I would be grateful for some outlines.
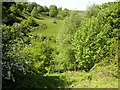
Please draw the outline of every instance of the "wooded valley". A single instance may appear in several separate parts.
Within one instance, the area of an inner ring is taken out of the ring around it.
[[[8,89],[16,90],[19,88],[40,88],[44,89],[45,88],[49,90],[51,88],[118,88],[119,69],[118,68],[119,64],[118,60],[120,59],[119,54],[120,56],[120,46],[119,42],[120,38],[120,29],[119,31],[120,23],[120,13],[119,2],[111,2],[105,3],[101,5],[94,5],[88,7],[86,11],[71,10],[53,5],[49,7],[40,5],[34,2],[2,2],[2,23],[1,27],[2,33],[2,79],[3,89]]]

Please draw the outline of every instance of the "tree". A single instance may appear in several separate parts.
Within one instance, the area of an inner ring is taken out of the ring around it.
[[[69,16],[70,12],[69,10],[65,8],[63,11],[62,8],[59,8],[58,11],[57,18],[62,19],[67,16]]]
[[[57,7],[55,5],[51,5],[49,8],[49,15],[52,17],[56,17],[58,13]]]
[[[20,2],[16,2],[16,7],[22,11],[25,7],[24,4],[23,4]]]
[[[37,7],[37,3],[36,2],[32,2],[31,5],[32,5],[32,9],[35,7]]]
[[[69,16],[69,10],[65,8],[61,13],[62,16],[64,17]]]
[[[39,13],[44,11],[43,7],[41,5],[37,5],[37,12]]]
[[[30,3],[28,3],[28,5],[26,9],[27,10],[23,9],[26,11],[30,13],[32,12],[33,8],[32,4]]]
[[[98,16],[96,15],[98,14],[100,10],[99,6],[94,4],[94,5],[91,6],[87,8],[86,13],[86,17],[92,18],[90,17],[94,16]]]
[[[109,62],[115,63],[115,56],[118,54],[117,47],[114,46],[117,46],[118,38],[117,34],[119,25],[117,24],[119,23],[118,16],[118,10],[117,3],[113,2],[114,3],[107,3],[100,6],[102,11],[101,11],[96,15],[91,16],[91,18],[87,18],[83,21],[82,22],[80,26],[74,36],[73,42],[73,46],[75,53],[75,58],[78,63],[77,65],[78,69],[88,71],[97,63],[100,62],[107,62],[103,64],[107,65],[111,63]]]
[[[49,10],[47,6],[44,6],[43,8],[44,12],[49,12]]]
[[[62,11],[62,7],[59,7],[58,10],[58,12]]]

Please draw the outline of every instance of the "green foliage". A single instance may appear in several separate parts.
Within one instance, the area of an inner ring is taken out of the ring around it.
[[[58,14],[57,17],[58,19],[63,20],[63,16]]]
[[[73,38],[74,34],[79,26],[81,22],[82,19],[78,18],[81,16],[80,14],[76,12],[72,12],[69,17],[66,18],[65,21],[64,29],[62,31],[61,29],[60,36],[57,38],[59,38],[58,41],[58,45],[59,49],[57,49],[61,51],[60,52],[57,58],[58,60],[59,58],[59,60],[62,65],[65,71],[66,70],[70,70],[68,69],[75,70],[76,68],[77,67],[73,64],[75,63],[74,52],[72,48],[71,42]]]
[[[16,9],[15,6],[11,6],[10,9],[11,12],[15,12]]]
[[[57,10],[51,10],[50,9],[49,14],[51,17],[56,17],[57,15]]]
[[[19,10],[20,9],[21,12],[25,7],[25,5],[23,4],[20,3],[22,2],[16,2],[16,6]]]
[[[34,7],[37,7],[37,3],[36,2],[32,2],[31,5],[32,9],[34,9]]]
[[[50,71],[50,66],[53,62],[53,55],[52,57],[53,53],[53,49],[48,45],[50,44],[46,42],[48,41],[43,41],[41,37],[34,37],[30,39],[32,40],[30,45],[26,47],[22,50],[20,52],[20,57],[21,55],[23,59],[21,60],[24,62],[28,63],[28,65],[29,69],[36,73],[43,74]]]
[[[69,16],[70,12],[69,10],[65,8],[64,10],[59,11],[58,15],[61,15],[63,17]]]
[[[49,15],[52,17],[56,17],[58,13],[57,7],[55,5],[51,5],[49,8]]]
[[[42,24],[42,23],[38,26],[40,26],[41,30],[43,30],[47,29],[47,25],[46,24]]]
[[[91,18],[93,16],[97,16],[98,12],[99,14],[100,8],[99,6],[94,4],[94,5],[91,6],[87,8],[86,13],[86,17]]]
[[[39,5],[37,5],[37,12],[39,13],[43,11],[43,7]]]
[[[118,13],[116,12],[118,8],[116,4],[118,3],[111,3],[109,7],[102,12],[100,12],[97,16],[97,17],[88,18],[82,22],[80,27],[78,31],[76,32],[73,43],[76,55],[75,56],[77,62],[79,63],[78,66],[79,69],[84,69],[82,70],[88,71],[97,63],[101,61],[108,60],[114,60],[115,56],[117,53],[117,47],[114,46],[117,46],[117,42],[118,38],[117,39],[118,22],[115,20],[118,20],[118,17],[116,16],[116,17],[114,16]],[[109,3],[108,4],[109,6]],[[103,18],[105,19],[102,19]],[[114,22],[115,21],[117,22]]]
[[[11,13],[12,13],[16,16],[22,16],[22,14],[20,8],[19,9],[18,4],[14,5],[13,4],[10,8]]]
[[[49,12],[49,10],[47,6],[44,6],[43,8],[44,12]]]
[[[31,13],[31,16],[36,17],[37,15],[37,11],[36,7],[34,7]]]
[[[58,8],[58,11],[57,18],[62,20],[66,17],[70,15],[70,11],[69,10],[65,8],[63,11],[62,8]]]
[[[22,25],[27,26],[38,26],[37,22],[35,21],[33,17],[29,17],[31,18],[28,18],[28,20],[23,20],[21,23]]]
[[[76,87],[80,88],[93,87],[97,87],[101,88],[106,87],[117,87],[118,77],[117,71],[119,54],[118,46],[119,35],[118,37],[120,24],[119,16],[119,12],[117,4],[119,2],[113,2],[100,5],[94,5],[86,10],[88,11],[77,11],[59,8],[57,9],[56,5],[51,5],[49,9],[45,6],[43,7],[35,3],[21,2],[3,2],[2,11],[3,11],[2,16],[2,24],[3,22],[2,29],[2,53],[3,53],[2,57],[3,87],[15,89],[16,88],[41,88]],[[84,72],[88,70],[90,72]]]
[[[7,25],[14,25],[12,24],[16,22],[20,23],[22,20],[23,19],[25,18],[22,13],[22,9],[18,7],[20,7],[20,6],[14,2],[12,3],[4,2],[2,7],[2,11],[4,11],[2,14],[2,23],[6,24]],[[22,5],[21,7],[23,7]]]

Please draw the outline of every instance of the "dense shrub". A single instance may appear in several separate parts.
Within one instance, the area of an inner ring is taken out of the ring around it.
[[[23,25],[28,26],[39,26],[35,20],[33,20],[35,19],[31,17],[29,18],[27,19],[29,20],[24,20],[20,23]]]
[[[63,16],[61,15],[57,15],[57,18],[61,20],[63,20]]]
[[[75,56],[76,60],[78,63],[78,68],[83,70],[88,71],[97,63],[101,61],[107,60],[109,61],[114,60],[115,56],[117,53],[117,48],[118,36],[117,34],[119,26],[118,23],[119,23],[118,19],[119,19],[117,15],[118,14],[117,10],[118,11],[117,3],[110,3],[106,4],[107,8],[106,6],[107,9],[104,9],[104,3],[102,7],[103,7],[103,11],[98,14],[97,17],[88,18],[81,23],[81,25],[77,31],[74,37],[73,46],[74,44],[74,49],[76,54]]]
[[[49,8],[49,16],[54,17],[56,17],[58,13],[57,7],[55,5],[51,5]]]
[[[39,26],[41,30],[43,30],[47,29],[47,25],[46,24],[42,24],[42,22]]]

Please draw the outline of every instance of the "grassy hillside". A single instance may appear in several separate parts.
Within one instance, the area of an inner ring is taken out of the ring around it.
[[[50,36],[57,37],[57,36],[62,29],[63,29],[64,21],[64,20],[55,19],[55,18],[46,17],[46,18],[41,19],[43,20],[39,19],[36,19],[37,23],[39,23],[40,25],[40,23],[48,25],[47,26],[47,28],[43,30],[39,31],[41,30],[35,32],[41,34],[48,36]],[[57,23],[54,23],[54,19],[56,22]]]

